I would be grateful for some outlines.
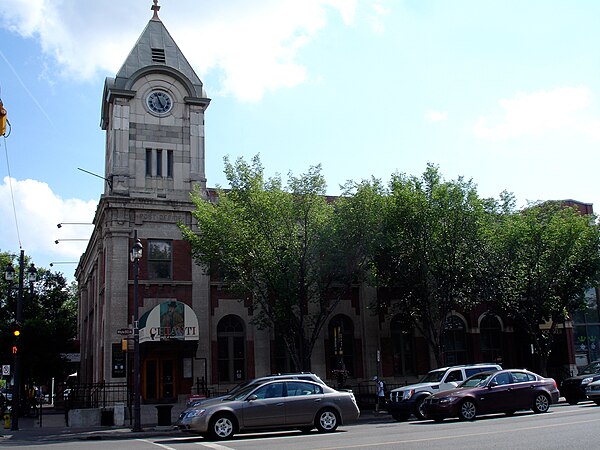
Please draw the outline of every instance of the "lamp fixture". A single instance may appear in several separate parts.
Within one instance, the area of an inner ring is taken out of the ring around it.
[[[71,222],[62,222],[57,224],[57,228],[61,228],[64,225],[93,225],[93,223],[89,223]]]
[[[71,239],[59,239],[55,240],[55,244],[59,244],[59,242],[68,241],[87,241],[90,239],[84,238],[75,238]]]

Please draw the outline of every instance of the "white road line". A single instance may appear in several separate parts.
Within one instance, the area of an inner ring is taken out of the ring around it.
[[[217,450],[235,450],[231,448],[217,444],[211,443],[197,443],[197,445],[200,445],[209,448]]]
[[[335,450],[355,448],[375,447],[385,445],[396,445],[432,441],[430,442],[470,437],[486,436],[488,435],[510,433],[521,431],[535,430],[547,428],[551,428],[561,426],[569,426],[575,424],[580,424],[600,422],[600,418],[596,419],[586,420],[566,423],[543,425],[519,428],[515,429],[498,431],[481,432],[477,433],[469,433],[458,435],[447,436],[427,438],[380,442],[372,442],[367,444],[345,445],[342,447],[321,447],[317,450]]]
[[[150,444],[163,448],[167,450],[177,450],[172,447],[171,447],[158,443],[152,441],[147,439],[135,439],[138,441]]]

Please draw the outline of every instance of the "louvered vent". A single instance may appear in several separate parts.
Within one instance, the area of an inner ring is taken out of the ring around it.
[[[152,61],[158,63],[166,63],[165,53],[164,49],[158,49],[152,48],[151,51],[152,57]]]

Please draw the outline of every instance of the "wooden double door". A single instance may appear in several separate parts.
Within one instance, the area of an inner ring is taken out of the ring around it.
[[[155,401],[171,401],[177,397],[177,387],[176,383],[177,377],[177,370],[176,359],[171,357],[164,357],[160,358],[149,358],[144,360],[142,370],[142,396],[145,401],[151,403]]]

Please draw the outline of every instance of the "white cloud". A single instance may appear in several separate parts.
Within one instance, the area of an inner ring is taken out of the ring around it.
[[[428,110],[425,114],[426,119],[432,122],[439,122],[447,120],[448,113],[445,111]]]
[[[307,69],[297,61],[298,51],[310,43],[317,33],[327,25],[330,14],[339,14],[346,25],[352,25],[355,19],[359,0],[259,0],[252,2],[241,0],[230,0],[226,2],[200,2],[196,0],[162,1],[159,15],[189,60],[201,77],[213,68],[223,72],[221,91],[249,101],[260,99],[266,91],[297,85],[307,80]],[[46,58],[57,65],[62,74],[75,80],[90,79],[100,72],[112,75],[116,73],[147,22],[151,18],[150,1],[124,1],[108,3],[93,1],[18,0],[3,0],[0,4],[0,25],[23,36],[38,39]],[[389,13],[381,0],[360,0],[372,8],[373,27],[378,32],[383,31],[381,17]]]
[[[524,136],[539,136],[559,131],[584,135],[596,139],[600,139],[600,118],[596,117],[590,112],[594,99],[590,90],[584,86],[579,87],[563,87],[548,91],[540,91],[527,94],[522,92],[517,93],[513,99],[501,99],[499,103],[503,114],[491,117],[480,117],[476,122],[473,128],[473,132],[477,137],[489,139],[503,139],[516,138]]]
[[[67,241],[70,239],[89,238],[94,227],[85,225],[64,226],[58,230],[57,224],[62,222],[75,223],[92,223],[97,204],[96,200],[85,201],[78,199],[63,199],[55,194],[46,183],[29,179],[19,181],[5,177],[0,187],[0,250],[16,252],[21,244],[28,254],[43,254],[48,261],[78,260],[87,245],[87,241]],[[55,239],[68,239],[59,243],[55,245]],[[11,195],[11,191],[14,199],[14,210]]]
[[[385,17],[391,13],[390,8],[386,7],[385,4],[386,0],[374,0],[371,6],[372,13],[369,19],[372,29],[375,33],[379,34],[383,34],[385,31]]]

